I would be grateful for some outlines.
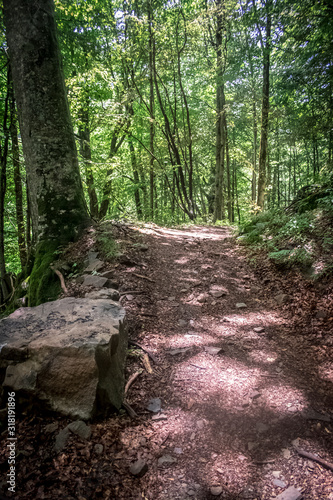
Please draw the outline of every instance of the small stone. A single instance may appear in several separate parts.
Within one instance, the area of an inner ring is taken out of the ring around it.
[[[85,275],[84,274],[83,279],[84,277],[83,286],[92,286],[96,288],[101,288],[105,286],[108,280],[105,278],[99,276]]]
[[[185,326],[187,325],[187,321],[186,321],[182,319],[181,319],[179,320],[178,321],[178,325],[181,326]]]
[[[194,490],[190,489],[187,491],[187,494],[190,496],[194,496],[196,493]]]
[[[179,455],[183,453],[183,452],[182,448],[176,447],[174,449],[174,453]]]
[[[213,296],[215,298],[219,298],[224,296],[227,295],[227,292],[222,290],[210,290],[209,292],[211,296]]]
[[[76,421],[71,423],[66,427],[71,431],[71,432],[78,436],[82,439],[88,440],[91,436],[91,428],[84,423],[83,421],[79,420]]]
[[[205,346],[204,349],[208,354],[215,355],[219,354],[222,350],[222,348],[221,347]]]
[[[49,424],[44,427],[44,431],[46,434],[50,434],[54,432],[58,429],[59,425],[58,422],[54,422],[54,423]]]
[[[223,492],[223,488],[220,486],[212,486],[210,489],[211,494],[214,496],[218,496]]]
[[[170,296],[169,298],[168,296],[168,301],[170,301],[171,302],[176,300],[176,297],[174,296]]]
[[[88,267],[83,271],[87,273],[92,272],[96,272],[102,269],[105,263],[98,259],[94,259],[96,260],[92,260],[88,266]]]
[[[298,489],[296,489],[293,485],[286,490],[278,495],[275,499],[276,500],[300,500],[302,497],[303,496]]]
[[[146,462],[142,459],[138,459],[137,461],[132,464],[131,463],[130,470],[129,468],[131,474],[137,477],[141,477],[145,475],[148,470],[148,466]]]
[[[274,486],[278,487],[283,488],[287,486],[285,482],[284,482],[279,479],[274,479],[272,482]]]
[[[205,424],[206,423],[202,420],[198,420],[196,423],[197,428],[201,430],[202,429],[204,428]]]
[[[260,333],[264,333],[265,331],[264,327],[256,327],[252,329],[255,331],[253,332]]]
[[[162,467],[164,465],[170,465],[177,462],[177,459],[173,457],[170,455],[162,455],[158,460],[158,467]]]
[[[247,308],[247,305],[244,303],[236,303],[236,308],[239,309]]]
[[[85,294],[85,298],[96,299],[108,299],[116,301],[119,301],[120,295],[118,291],[114,289],[108,288],[102,288],[102,289],[89,292]]]
[[[273,471],[272,474],[274,478],[279,478],[281,475],[281,471]]]
[[[159,398],[154,398],[150,400],[147,407],[148,411],[150,411],[154,413],[157,413],[161,411],[161,399]]]
[[[289,296],[287,294],[281,293],[277,295],[274,298],[278,305],[281,305],[287,302],[289,298]]]
[[[282,450],[283,456],[284,458],[289,459],[291,457],[291,453],[289,449],[284,449]]]
[[[173,349],[169,351],[168,351],[171,356],[175,356],[176,355],[185,353],[191,349],[189,348],[180,348],[176,349]]]
[[[263,423],[258,422],[256,425],[256,429],[258,433],[262,433],[266,432],[269,428],[269,426]]]
[[[56,437],[55,441],[54,450],[58,453],[60,452],[66,447],[67,443],[70,433],[69,429],[67,427],[63,429],[62,429]]]
[[[328,313],[326,311],[322,310],[318,310],[316,314],[316,318],[319,319],[326,319],[328,317]]]
[[[127,293],[126,298],[128,301],[132,301],[134,298],[134,296],[130,294],[128,294]]]
[[[95,444],[94,448],[94,452],[98,455],[101,455],[103,452],[104,448],[102,444]]]

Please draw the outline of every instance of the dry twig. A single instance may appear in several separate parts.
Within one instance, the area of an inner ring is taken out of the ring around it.
[[[309,459],[317,462],[323,466],[333,471],[333,464],[322,459],[316,455],[307,452],[297,447],[295,447],[295,449],[299,455]]]
[[[124,393],[126,397],[126,395],[129,389],[132,384],[136,379],[143,371],[142,369],[138,370],[138,371],[131,375],[126,384]]]

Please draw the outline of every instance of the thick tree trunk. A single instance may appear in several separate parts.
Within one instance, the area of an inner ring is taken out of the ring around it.
[[[56,294],[50,269],[50,264],[54,259],[54,253],[58,247],[78,238],[83,228],[89,222],[78,165],[76,146],[70,116],[61,64],[60,53],[57,40],[53,0],[4,0],[4,15],[12,69],[13,79],[29,187],[33,233],[37,234],[38,242],[33,270],[29,282],[29,304],[33,305],[54,298]]]
[[[268,134],[269,101],[269,84],[270,62],[270,47],[271,25],[271,21],[270,2],[267,2],[267,6],[268,10],[267,14],[266,31],[266,42],[265,46],[262,46],[263,54],[263,79],[262,102],[261,133],[259,156],[259,164],[258,169],[259,173],[258,178],[258,193],[257,204],[262,210],[264,207],[266,185],[266,160],[267,156]]]
[[[140,186],[140,182],[139,173],[137,168],[137,164],[135,150],[133,143],[132,137],[129,137],[128,141],[131,158],[131,160],[133,175],[135,186],[134,196],[137,214],[138,220],[142,220],[143,217],[141,200],[140,195],[140,190],[139,192]]]

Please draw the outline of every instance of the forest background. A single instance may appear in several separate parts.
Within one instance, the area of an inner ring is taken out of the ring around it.
[[[101,0],[81,1],[55,0],[57,26],[67,92],[78,150],[81,175],[89,213],[93,220],[128,218],[165,224],[178,224],[191,221],[198,223],[238,223],[248,242],[257,243],[266,241],[272,259],[311,264],[314,247],[303,239],[303,232],[320,232],[322,248],[328,253],[333,250],[333,236],[330,223],[333,211],[332,165],[333,131],[332,127],[333,39],[333,8],[328,0],[208,1],[113,1]],[[12,83],[4,24],[1,18],[0,87],[1,156],[0,189],[0,251],[1,277],[18,273],[25,268],[33,239],[28,188]],[[282,227],[283,245],[276,243]]]

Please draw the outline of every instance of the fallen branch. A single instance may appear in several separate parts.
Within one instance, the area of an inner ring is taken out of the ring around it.
[[[190,365],[203,370],[205,370],[208,368],[200,366],[193,363],[190,363]]]
[[[123,408],[124,407],[131,418],[134,418],[138,416],[137,414],[129,404],[126,400],[124,400],[122,406],[123,404]]]
[[[155,364],[158,364],[158,361],[154,355],[147,349],[140,344],[132,340],[130,340],[127,342],[131,345],[135,345],[134,346],[138,347],[148,354],[148,355],[152,360]]]
[[[153,373],[153,371],[150,364],[149,360],[148,353],[145,353],[142,358],[142,361],[145,368],[148,373]]]
[[[59,278],[60,279],[61,287],[64,292],[64,293],[68,293],[68,290],[65,284],[64,278],[61,272],[53,267],[51,265],[51,268]]]
[[[138,294],[144,294],[148,292],[143,291],[139,291],[135,290],[133,291],[128,291],[120,292],[120,296],[129,295],[129,294],[133,295]]]
[[[317,462],[323,466],[333,471],[333,464],[322,459],[316,455],[307,452],[295,446],[295,449],[299,455],[309,459]]]
[[[144,371],[141,369],[139,370],[133,374],[131,376],[127,382],[125,388],[124,393],[125,397],[129,389],[132,384],[136,379],[136,378]]]
[[[142,275],[135,273],[131,273],[135,276],[139,278],[145,279],[153,283],[155,282],[154,280],[150,278],[143,275]]]

